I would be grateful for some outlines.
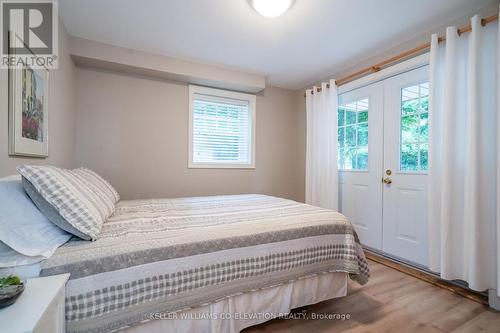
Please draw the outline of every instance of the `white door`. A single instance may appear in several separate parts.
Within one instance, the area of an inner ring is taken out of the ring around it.
[[[384,178],[386,182],[383,186],[383,251],[401,258],[426,266],[428,265],[427,246],[427,189],[428,127],[428,65],[385,80],[384,117]]]
[[[338,130],[339,152],[339,207],[341,212],[349,218],[358,234],[363,245],[427,267],[427,218],[426,189],[428,117],[428,65],[370,85],[339,95],[339,124]]]
[[[341,212],[349,218],[360,238],[362,244],[375,249],[382,250],[382,189],[380,177],[382,173],[383,147],[383,81],[343,94],[339,96],[338,127],[339,155],[339,207]]]

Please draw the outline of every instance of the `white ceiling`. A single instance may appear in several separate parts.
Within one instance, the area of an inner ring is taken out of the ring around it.
[[[267,76],[268,84],[294,89],[302,88],[361,60],[420,35],[491,3],[491,0],[295,0],[293,7],[281,17],[270,19],[262,17],[251,8],[247,0],[59,0],[59,8],[62,21],[71,35],[114,45],[208,63],[217,64]]]

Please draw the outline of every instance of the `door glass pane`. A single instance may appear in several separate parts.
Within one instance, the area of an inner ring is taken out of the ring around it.
[[[360,169],[364,170],[368,169],[368,147],[366,146],[364,147],[358,147],[356,153],[356,165],[358,169]]]
[[[427,170],[428,164],[428,144],[421,144],[420,147],[420,159],[421,169],[423,170]]]
[[[345,145],[351,147],[356,147],[356,130],[357,126],[355,125],[351,125],[346,127],[346,134]]]
[[[356,122],[356,112],[354,111],[346,110],[346,124],[355,124]]]
[[[401,117],[401,140],[403,144],[408,143],[414,143],[418,142],[419,138],[419,114],[415,115],[409,115]]]
[[[401,105],[400,128],[400,171],[425,172],[428,166],[428,109],[429,89],[428,82],[427,82],[406,87],[401,90]]]
[[[421,142],[427,142],[428,140],[428,112],[425,112],[420,114],[420,127],[419,125],[420,131],[420,138],[419,138]]]
[[[403,144],[401,148],[401,169],[407,171],[414,171],[418,170],[418,155],[419,149],[418,144]]]
[[[340,170],[368,170],[368,116],[369,100],[366,98],[351,103],[339,106],[338,113],[338,140],[339,148],[338,165]]]
[[[345,152],[345,169],[355,169],[357,168],[356,161],[356,148],[347,148]]]
[[[359,124],[357,129],[358,133],[357,140],[357,145],[363,147],[367,146],[368,144],[368,123],[362,123],[364,124]]]
[[[345,127],[339,127],[338,130],[338,142],[344,142],[344,139]]]
[[[360,111],[362,112],[358,112],[358,122],[367,122],[368,120],[368,111]]]
[[[338,125],[339,127],[344,125],[345,123],[345,111],[343,107],[339,107],[338,112]]]

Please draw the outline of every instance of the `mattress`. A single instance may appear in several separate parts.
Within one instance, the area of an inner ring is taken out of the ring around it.
[[[261,195],[238,195],[189,198],[122,201],[118,203],[114,214],[104,225],[97,241],[92,242],[73,240],[58,249],[54,255],[42,264],[41,276],[71,273],[66,289],[66,328],[68,332],[109,332],[152,319],[154,313],[172,313],[210,304],[219,300],[246,292],[283,284],[309,275],[327,272],[343,272],[362,284],[367,283],[369,271],[362,249],[352,226],[344,216],[337,212],[284,199]]]

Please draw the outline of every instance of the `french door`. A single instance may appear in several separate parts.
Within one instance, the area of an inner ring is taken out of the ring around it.
[[[339,96],[339,125],[338,129],[339,157],[340,211],[352,221],[363,245],[427,267],[427,227],[426,180],[428,148],[427,140],[428,132],[428,66],[419,68],[343,94]]]
[[[363,244],[376,249],[382,249],[383,204],[382,189],[380,177],[382,173],[383,163],[383,129],[384,107],[384,86],[382,81],[341,95],[339,97],[338,124],[339,160],[339,207],[341,212],[348,217],[355,228]]]

